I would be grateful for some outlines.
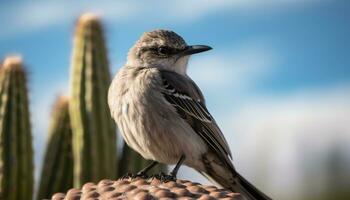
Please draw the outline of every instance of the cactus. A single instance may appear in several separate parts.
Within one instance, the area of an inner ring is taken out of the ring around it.
[[[124,142],[122,153],[122,154],[119,161],[118,172],[118,177],[120,177],[127,174],[128,173],[132,173],[134,174],[141,170],[150,164],[152,161],[143,159],[140,154],[139,154],[133,150]],[[147,174],[152,175],[162,172],[166,173],[166,169],[167,169],[166,165],[162,164],[158,164],[158,165],[148,172]]]
[[[105,178],[116,178],[117,164],[116,131],[114,123],[111,118],[107,102],[107,93],[110,82],[109,66],[107,58],[107,51],[104,43],[103,30],[98,18],[91,14],[84,14],[78,21],[75,34],[71,73],[71,97],[70,110],[73,133],[74,174],[74,186],[79,187],[83,183],[91,181],[96,182]]]
[[[26,74],[22,67],[22,62],[20,57],[13,56],[5,59],[3,65],[0,70],[0,199],[12,200],[23,199],[31,200],[33,191],[33,173],[32,142],[28,103],[26,80]]]
[[[61,192],[65,191],[73,186],[73,163],[72,140],[72,132],[68,108],[69,104],[68,97],[61,96],[56,102],[52,114],[52,120],[50,126],[49,135],[46,152],[44,160],[41,174],[41,178],[38,191],[37,198],[38,200],[45,199],[49,198],[53,193],[61,191]]]
[[[82,189],[69,189],[66,194],[62,193],[57,193],[52,196],[51,200],[72,200],[79,199],[83,200],[94,199],[136,199],[144,200],[153,199],[194,199],[205,200],[203,199],[218,200],[239,200],[246,199],[238,193],[233,193],[232,191],[225,189],[220,189],[214,186],[207,186],[197,183],[185,180],[181,180],[179,179],[175,181],[163,182],[156,178],[147,179],[139,178],[131,179],[129,178],[116,181],[106,180],[101,180],[98,184],[88,183],[83,186]]]

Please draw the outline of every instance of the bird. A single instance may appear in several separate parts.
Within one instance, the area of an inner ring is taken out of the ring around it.
[[[188,45],[182,37],[172,30],[157,29],[143,34],[129,50],[126,63],[118,71],[112,81],[108,93],[108,103],[112,117],[115,121],[126,144],[145,158],[154,161],[137,175],[145,175],[153,167],[160,163],[176,166],[166,178],[175,179],[180,166],[185,165],[194,169],[215,183],[225,188],[241,194],[246,199],[252,200],[259,199],[272,199],[259,190],[238,173],[232,163],[232,154],[225,138],[213,117],[207,109],[204,97],[200,89],[187,73],[188,62],[191,55],[211,50],[211,46],[203,45]]]

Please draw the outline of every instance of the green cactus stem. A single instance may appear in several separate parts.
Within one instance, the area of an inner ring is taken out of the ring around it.
[[[71,89],[71,97],[70,110],[73,133],[74,174],[74,186],[78,187],[87,182],[97,182],[102,179],[107,178],[112,179],[116,177],[117,165],[116,130],[114,123],[111,118],[109,109],[107,103],[107,93],[110,82],[109,64],[107,58],[107,50],[106,50],[102,27],[97,16],[90,14],[85,14],[78,19],[74,40],[74,45],[72,61],[70,91]]]
[[[52,120],[50,126],[48,139],[47,144],[45,157],[43,163],[40,182],[37,197],[38,200],[47,199],[52,196],[55,192],[62,192],[67,190],[73,186],[73,161],[72,138],[72,132],[68,107],[69,105],[69,101],[68,97],[60,96],[56,102],[52,114]]]
[[[9,200],[27,199],[31,200],[33,191],[33,157],[31,129],[29,115],[28,95],[26,83],[26,74],[22,67],[22,62],[20,57],[12,56],[5,59],[0,70],[0,199]]]

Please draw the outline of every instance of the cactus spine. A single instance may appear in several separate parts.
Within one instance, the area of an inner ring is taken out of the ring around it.
[[[78,187],[87,182],[91,181],[96,182],[105,178],[115,178],[117,169],[116,134],[114,123],[111,118],[107,102],[107,93],[110,82],[109,66],[107,56],[102,27],[97,17],[90,14],[84,14],[78,21],[75,34],[71,75],[71,99],[70,110],[73,132],[74,175],[74,186]]]
[[[22,67],[22,60],[18,57],[8,57],[5,60],[0,70],[0,170],[0,199],[12,200],[23,199],[32,199],[33,185],[33,175],[32,146],[31,129],[30,125],[26,79],[26,74]]]
[[[50,126],[49,135],[46,152],[44,160],[41,174],[41,178],[37,198],[39,200],[43,199],[47,199],[56,192],[62,192],[67,190],[73,186],[73,163],[72,140],[72,132],[68,108],[69,104],[68,97],[61,96],[56,102],[52,114],[52,120]]]

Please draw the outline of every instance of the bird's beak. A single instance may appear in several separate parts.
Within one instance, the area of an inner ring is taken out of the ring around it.
[[[191,45],[193,46],[188,46],[181,52],[180,53],[181,56],[191,55],[194,54],[199,53],[213,49],[209,46],[203,45]]]

